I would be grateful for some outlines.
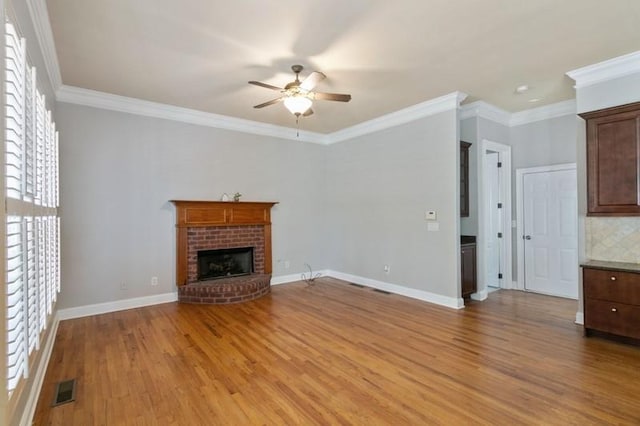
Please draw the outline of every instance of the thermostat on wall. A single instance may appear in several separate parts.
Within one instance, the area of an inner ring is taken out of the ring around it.
[[[436,221],[437,219],[437,215],[436,211],[426,211],[425,215],[425,219],[428,221]]]

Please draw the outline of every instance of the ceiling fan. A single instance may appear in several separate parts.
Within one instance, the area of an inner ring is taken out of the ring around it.
[[[299,73],[304,69],[302,65],[293,65],[291,68],[295,75],[295,80],[289,83],[283,88],[256,81],[250,81],[247,83],[281,92],[283,96],[255,106],[253,108],[261,108],[281,102],[284,102],[285,107],[298,118],[301,116],[308,116],[314,113],[311,107],[314,100],[324,100],[344,102],[349,102],[352,96],[348,94],[341,94],[317,92],[313,91],[313,88],[326,77],[323,73],[314,71],[306,78],[301,82],[299,78]]]

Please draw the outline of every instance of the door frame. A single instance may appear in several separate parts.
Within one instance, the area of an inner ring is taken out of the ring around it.
[[[557,171],[576,170],[576,163],[564,163],[562,164],[516,169],[516,212],[517,232],[516,236],[517,242],[517,276],[516,289],[525,291],[525,277],[524,238],[524,176],[528,174],[551,172]]]
[[[485,279],[485,266],[486,255],[485,251],[487,230],[488,205],[485,192],[487,185],[485,181],[484,165],[487,152],[499,152],[502,164],[500,175],[500,196],[503,206],[503,249],[501,253],[501,264],[504,265],[502,273],[503,277],[500,283],[500,288],[509,289],[513,288],[512,267],[512,226],[511,161],[511,146],[484,139],[480,142],[480,149],[477,162],[479,179],[478,192],[479,207],[478,212],[478,224],[479,228],[478,237],[478,292],[471,295],[474,300],[485,300],[488,296],[488,291]]]

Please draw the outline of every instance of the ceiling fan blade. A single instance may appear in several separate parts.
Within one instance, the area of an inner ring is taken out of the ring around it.
[[[269,89],[280,91],[284,90],[283,89],[276,86],[275,86],[257,81],[250,81],[247,83],[251,84]]]
[[[341,94],[329,93],[315,92],[314,94],[314,98],[318,100],[324,100],[344,102],[348,102],[352,99],[350,94]]]
[[[306,117],[311,115],[315,112],[311,109],[313,108],[310,108],[301,115],[304,117]]]
[[[316,85],[318,83],[326,78],[326,77],[323,73],[314,71],[301,83],[299,87],[307,91],[309,91],[313,89]]]
[[[274,99],[264,103],[257,105],[254,106],[254,108],[261,108],[275,104],[279,102],[283,101],[284,97],[279,97],[281,98]]]

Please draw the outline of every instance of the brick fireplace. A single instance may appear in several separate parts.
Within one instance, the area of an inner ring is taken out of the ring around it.
[[[231,202],[171,200],[176,208],[176,283],[178,287],[178,301],[188,303],[202,303],[221,304],[236,303],[255,299],[269,293],[272,261],[271,252],[271,232],[270,209],[276,202]],[[198,280],[198,251],[251,247],[253,251],[253,272],[249,275],[202,280]]]

